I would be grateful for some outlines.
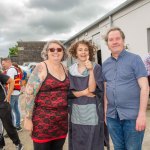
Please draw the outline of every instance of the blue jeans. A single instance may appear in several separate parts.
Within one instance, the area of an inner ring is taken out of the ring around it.
[[[14,126],[19,127],[20,127],[20,113],[18,104],[19,96],[20,95],[11,95],[11,101],[10,101],[12,112],[12,118]]]
[[[114,146],[114,150],[141,150],[142,148],[142,143],[144,135],[144,131],[136,131],[136,120],[120,120],[118,116],[116,119],[115,119],[107,117],[107,125],[112,141]]]

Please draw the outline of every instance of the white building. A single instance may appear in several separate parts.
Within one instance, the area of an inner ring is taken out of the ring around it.
[[[116,26],[121,28],[125,34],[126,38],[126,45],[128,48],[128,50],[141,56],[143,60],[150,50],[150,17],[149,19],[150,11],[150,0],[128,0],[104,16],[93,23],[89,26],[82,30],[80,32],[73,36],[64,43],[67,47],[72,43],[79,40],[83,39],[90,40],[95,43],[96,43],[99,49],[97,53],[98,63],[102,62],[111,55],[108,49],[104,40],[104,37],[108,29],[113,26]]]

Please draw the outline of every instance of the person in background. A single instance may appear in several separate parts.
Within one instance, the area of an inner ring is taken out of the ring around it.
[[[5,145],[4,136],[3,135],[4,131],[3,126],[1,119],[0,120],[0,150],[5,150],[3,148]]]
[[[21,82],[21,74],[18,69],[13,66],[10,58],[3,58],[2,61],[2,65],[5,70],[4,73],[5,74],[9,76],[13,79],[15,80],[14,90],[11,96],[10,105],[11,103],[12,113],[13,121],[15,128],[16,126],[17,131],[22,131],[22,127],[20,125],[20,113],[18,103],[21,87],[20,80]]]
[[[1,62],[0,64],[0,73],[4,72],[2,70]]]
[[[47,43],[44,47],[42,52],[42,56],[44,59],[44,61],[38,64],[37,64],[30,77],[26,86],[26,111],[27,113],[25,118],[24,127],[31,132],[31,136],[34,144],[34,150],[62,150],[67,135],[68,127],[68,111],[67,94],[69,87],[69,80],[67,75],[66,70],[61,62],[65,56],[65,50],[64,46],[60,42],[56,40],[52,40]]]
[[[149,89],[147,77],[147,73],[143,62],[141,58],[137,55],[129,52],[125,50],[124,46],[125,40],[125,36],[122,30],[117,27],[112,27],[107,33],[105,39],[108,47],[111,52],[111,56],[105,61],[104,61],[102,69],[104,81],[104,92],[105,114],[107,126],[114,146],[114,150],[142,150],[142,143],[146,126],[146,111],[149,93]]]
[[[0,74],[0,118],[2,122],[3,126],[5,129],[8,135],[13,142],[16,146],[16,150],[23,150],[24,147],[23,146],[20,141],[18,134],[15,127],[13,125],[12,120],[11,109],[10,104],[9,104],[11,99],[11,95],[13,91],[14,87],[14,80],[8,76],[1,73]],[[4,139],[2,134],[1,133],[0,144],[0,149],[3,149],[3,145],[4,147],[5,145]],[[5,85],[6,84],[10,85],[9,86],[8,90],[6,92]]]
[[[23,75],[23,71],[22,70],[16,62],[13,62],[12,65],[16,68],[18,72],[20,77],[18,77],[22,80]]]
[[[145,66],[148,74],[148,79],[149,85],[150,87],[150,52],[144,61]]]
[[[22,122],[24,118],[25,110],[23,106],[25,106],[25,102],[22,100],[24,100],[23,96],[25,96],[23,94],[25,90],[25,88],[27,77],[27,73],[19,67],[19,65],[15,62],[12,63],[12,64],[17,70],[19,77],[19,82],[21,83],[19,83],[21,87],[20,92],[19,99],[18,100],[18,104],[20,115],[20,121]]]
[[[34,69],[36,66],[37,65],[32,65],[30,68],[30,73],[32,73]]]
[[[104,116],[103,109],[103,82],[102,77],[101,66],[100,65],[93,62],[94,58],[94,55],[96,51],[96,47],[90,43],[91,42],[85,40],[81,40],[71,45],[68,51],[70,52],[71,56],[77,60],[77,62],[73,64],[73,65],[69,67],[70,91],[70,95],[72,95],[72,99],[71,96],[69,97],[70,109],[70,117],[69,122],[70,120],[69,129],[69,150],[104,150],[104,119],[103,114]]]
[[[27,73],[24,69],[23,71],[22,84],[22,86],[26,86],[27,80],[28,80]]]

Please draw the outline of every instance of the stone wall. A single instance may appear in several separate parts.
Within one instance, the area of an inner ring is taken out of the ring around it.
[[[16,56],[11,57],[11,59],[13,62],[17,62],[20,66],[21,65],[25,62],[38,62],[42,61],[41,54],[41,50],[28,50],[24,51],[19,51],[17,58]]]
[[[18,46],[20,50],[26,50],[24,51],[29,50],[39,50],[43,49],[43,48],[46,43],[46,41],[18,41],[17,44],[18,42]]]
[[[46,43],[45,41],[28,41],[30,42],[24,41],[20,41],[16,43],[18,43],[18,50],[19,48],[18,56],[11,56],[11,58],[12,62],[16,62],[20,65],[21,65],[25,62],[38,62],[42,61],[41,54],[41,52],[43,48]]]

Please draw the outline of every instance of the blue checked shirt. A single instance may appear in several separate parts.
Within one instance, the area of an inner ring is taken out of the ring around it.
[[[138,114],[140,102],[140,87],[139,87],[137,79],[141,77],[147,77],[147,72],[146,70],[143,62],[139,56],[135,54],[128,52],[124,49],[120,54],[118,58],[119,59],[116,59],[112,57],[108,58],[103,64],[102,69],[103,74],[104,82],[106,82],[106,93],[108,101],[107,110],[107,117],[114,118],[116,118],[118,112],[119,117],[121,120],[128,119],[136,119]]]

